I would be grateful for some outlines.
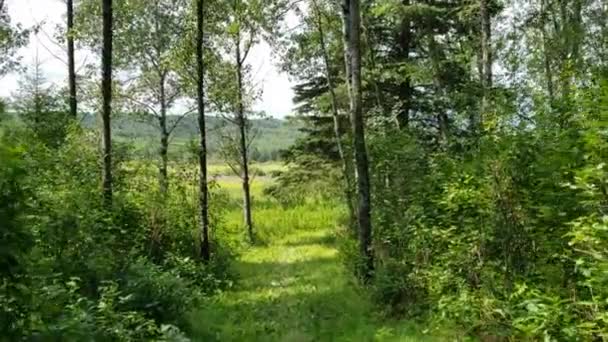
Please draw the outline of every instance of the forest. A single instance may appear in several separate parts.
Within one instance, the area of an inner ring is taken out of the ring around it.
[[[0,100],[0,341],[608,341],[608,3],[601,0],[44,0],[45,7],[62,10],[62,23],[49,32],[43,25],[25,25],[10,16],[22,0],[0,0],[0,88],[9,88],[8,75],[18,75],[18,89]],[[267,45],[275,65],[292,81],[295,107],[287,119],[276,119],[256,109],[262,98],[251,51]],[[62,82],[49,81],[43,62],[24,59],[22,51],[41,33],[62,48],[66,77]]]

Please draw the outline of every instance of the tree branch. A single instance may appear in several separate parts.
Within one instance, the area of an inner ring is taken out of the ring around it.
[[[158,117],[159,115],[158,111],[152,106],[129,95],[125,94],[121,94],[122,97],[132,102],[148,109],[154,116]]]
[[[193,113],[197,108],[192,108],[190,109],[178,117],[178,119],[172,124],[170,129],[168,130],[168,134],[171,135],[172,133],[183,119],[187,116]]]

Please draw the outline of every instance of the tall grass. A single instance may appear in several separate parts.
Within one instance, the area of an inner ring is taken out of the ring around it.
[[[284,206],[275,199],[264,195],[263,190],[272,183],[272,179],[267,177],[258,177],[252,184],[251,189],[253,200],[253,216],[255,233],[260,243],[278,239],[300,230],[309,230],[333,228],[345,214],[343,207],[333,200],[310,198],[300,203]],[[228,194],[231,200],[225,216],[226,225],[234,229],[241,227],[244,235],[242,203],[242,191],[240,181],[237,177],[223,177],[217,180],[219,187]]]
[[[278,162],[266,162],[262,163],[252,163],[250,166],[251,175],[264,177],[265,176],[270,176],[276,172],[284,171],[287,167],[283,164]],[[208,166],[208,173],[212,176],[235,176],[234,172],[228,165],[220,163],[215,163]]]

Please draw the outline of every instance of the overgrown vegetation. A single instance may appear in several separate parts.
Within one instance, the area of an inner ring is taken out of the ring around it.
[[[24,68],[17,52],[42,25],[29,29],[11,22],[6,1],[0,0],[0,75],[24,71],[18,92],[0,103],[0,340],[186,341],[191,340],[350,341],[369,340],[608,341],[608,64],[608,9],[602,0],[449,0],[294,1],[82,0],[68,3],[67,27],[56,34],[68,43],[69,97],[45,80],[40,63]],[[263,40],[270,45],[295,84],[296,121],[261,120],[254,108],[261,95],[248,54]],[[103,66],[85,65],[75,78],[74,51],[97,56]],[[197,112],[196,120],[184,114]]]
[[[374,273],[369,288],[377,302],[393,317],[424,318],[434,330],[454,324],[465,334],[487,340],[606,340],[608,331],[605,320],[606,286],[606,133],[608,94],[605,60],[596,58],[606,54],[605,6],[597,1],[479,1],[412,2],[374,1],[365,3],[362,15],[366,52],[364,92],[372,186]],[[289,46],[284,57],[285,66],[301,83],[295,88],[308,135],[290,149],[289,161],[297,165],[282,178],[298,184],[288,175],[303,171],[318,180],[316,164],[339,170],[340,160],[332,128],[332,97],[336,96],[344,114],[352,91],[343,77],[342,29],[334,3],[321,1],[317,13],[305,13],[303,27],[280,42]],[[348,265],[355,273],[366,263],[355,239],[342,247]],[[351,130],[343,130],[337,137],[348,147]],[[330,55],[330,76],[321,72]],[[330,77],[341,79],[332,90]]]
[[[17,340],[24,336],[45,340],[69,339],[120,340],[140,340],[183,336],[189,329],[185,315],[196,306],[204,293],[211,293],[226,286],[231,280],[227,267],[230,256],[218,246],[213,250],[217,257],[211,265],[198,263],[192,225],[196,218],[191,174],[180,174],[169,198],[161,198],[155,190],[156,175],[145,168],[135,170],[127,169],[118,161],[116,165],[117,174],[130,182],[117,182],[114,206],[110,210],[102,204],[97,184],[88,181],[99,177],[98,156],[94,136],[74,126],[60,148],[50,148],[37,141],[32,132],[21,127],[11,127],[12,134],[2,133],[1,215],[2,219],[2,332],[4,339]],[[213,224],[221,231],[219,220]],[[213,214],[222,215],[220,207]]]

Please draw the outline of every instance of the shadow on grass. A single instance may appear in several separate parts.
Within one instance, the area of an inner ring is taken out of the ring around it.
[[[283,342],[342,341],[431,341],[427,338],[423,338],[412,329],[402,327],[397,331],[387,326],[380,324],[373,314],[374,310],[368,297],[356,287],[349,283],[349,278],[345,275],[335,257],[326,257],[292,262],[241,262],[238,266],[244,278],[242,283],[232,292],[222,294],[207,301],[202,308],[191,316],[193,341],[279,341]]]
[[[328,257],[294,262],[250,262],[240,261],[235,266],[242,278],[237,288],[243,291],[252,291],[256,290],[260,291],[272,288],[290,286],[294,282],[304,285],[310,284],[314,284],[318,282],[322,283],[325,277],[331,274],[335,275],[340,270],[336,268],[337,257]]]
[[[204,309],[198,312],[193,317],[195,341],[373,341],[379,333],[377,327],[370,323],[369,314],[371,308],[367,307],[356,295],[338,291],[322,292],[284,294],[279,296],[263,297],[250,301],[224,302],[220,300],[211,303]]]
[[[411,325],[395,325],[387,323],[375,316],[373,304],[364,291],[352,283],[352,276],[345,271],[334,248],[335,238],[327,231],[304,230],[292,226],[290,231],[269,238],[270,244],[258,244],[244,254],[242,258],[233,265],[242,278],[232,290],[207,299],[198,310],[190,315],[192,341],[262,341],[267,342],[358,341],[433,341],[428,338],[422,338]]]

